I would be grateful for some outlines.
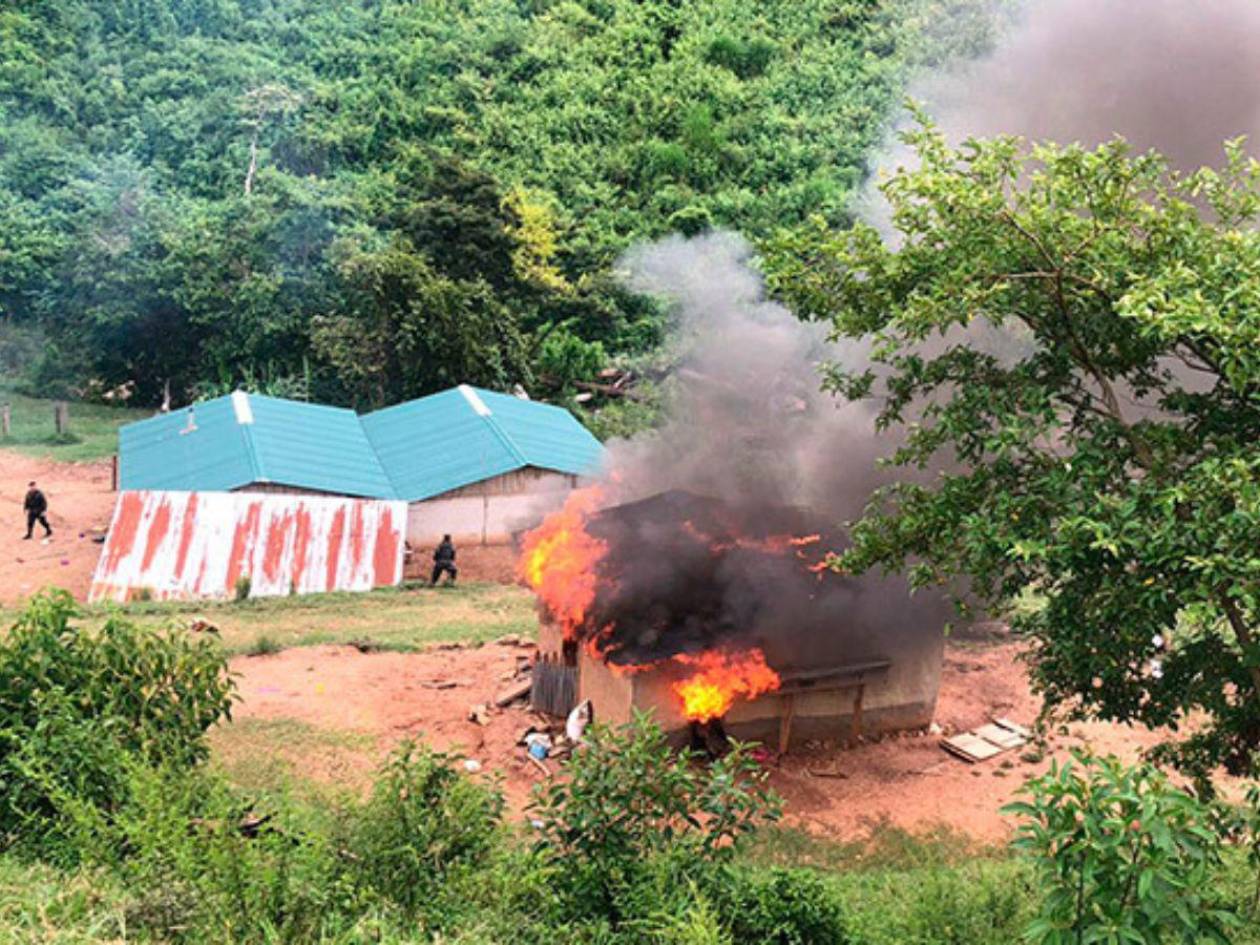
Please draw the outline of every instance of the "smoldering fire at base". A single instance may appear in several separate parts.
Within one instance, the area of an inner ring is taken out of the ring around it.
[[[679,490],[641,500],[613,505],[611,489],[597,487],[580,492],[523,539],[520,575],[539,596],[543,618],[540,673],[574,673],[576,700],[590,699],[597,720],[626,721],[634,709],[648,710],[679,740],[694,736],[694,725],[714,726],[718,733],[769,742],[784,750],[805,739],[849,740],[857,735],[929,725],[935,707],[944,642],[935,601],[916,609],[904,584],[896,579],[851,578],[824,569],[826,552],[842,547],[841,536],[827,533],[810,510],[787,507],[746,508]],[[890,608],[888,594],[906,598]]]

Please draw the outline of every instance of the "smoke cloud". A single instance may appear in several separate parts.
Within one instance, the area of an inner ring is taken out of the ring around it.
[[[804,323],[766,297],[749,244],[731,233],[713,233],[690,239],[674,237],[631,251],[618,265],[627,286],[673,302],[682,354],[664,426],[653,434],[610,444],[614,508],[600,516],[591,529],[609,545],[594,625],[613,627],[600,642],[614,662],[640,663],[677,653],[703,651],[724,644],[762,647],[773,667],[818,666],[905,655],[934,644],[951,613],[940,594],[911,594],[903,578],[869,575],[857,578],[812,574],[807,564],[846,544],[843,523],[859,516],[873,489],[886,477],[876,461],[896,446],[896,440],[876,434],[873,403],[850,403],[823,390],[817,367],[823,361],[855,367],[866,362],[865,347],[830,343],[822,326]],[[816,543],[781,554],[764,554],[759,542],[773,536],[820,534]],[[715,558],[710,548],[748,540]]]
[[[1025,5],[990,56],[949,76],[926,77],[914,90],[952,140],[1006,134],[1092,146],[1122,135],[1138,150],[1158,149],[1183,171],[1221,163],[1223,140],[1247,134],[1254,149],[1260,129],[1260,4],[1252,0],[1039,0]]]
[[[629,252],[617,266],[628,287],[673,301],[676,314],[676,340],[684,349],[664,427],[654,435],[611,445],[622,492],[631,499],[674,488],[714,496],[736,507],[799,505],[820,511],[836,522],[857,516],[878,479],[875,460],[892,446],[874,434],[872,405],[846,402],[822,391],[818,367],[826,361],[853,368],[865,362],[865,347],[855,344],[843,346],[828,343],[824,327],[799,321],[786,308],[766,298],[749,243],[732,233],[712,233],[690,239],[675,236]]]

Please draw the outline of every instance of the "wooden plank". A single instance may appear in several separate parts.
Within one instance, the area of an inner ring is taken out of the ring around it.
[[[788,694],[781,699],[782,711],[780,718],[779,741],[779,754],[786,754],[790,743],[791,729],[795,711],[796,700],[794,695]]]
[[[524,678],[513,683],[497,694],[495,698],[495,705],[499,707],[505,707],[515,701],[528,696],[533,685],[532,678]]]
[[[1009,750],[1021,747],[1026,743],[1027,739],[1016,733],[996,724],[987,724],[975,730],[973,734],[995,745],[1003,750]]]
[[[853,705],[852,724],[852,739],[855,744],[861,739],[862,731],[862,722],[864,691],[864,685],[860,685],[857,689]]]
[[[970,763],[975,763],[986,760],[1002,753],[1002,749],[970,733],[964,733],[942,740],[941,745],[944,749]]]
[[[1020,736],[1026,740],[1031,740],[1031,733],[1029,729],[1004,717],[994,719],[992,723]]]

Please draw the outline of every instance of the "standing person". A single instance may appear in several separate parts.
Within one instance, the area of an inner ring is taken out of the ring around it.
[[[47,500],[43,493],[38,489],[35,481],[31,481],[24,502],[24,508],[27,518],[27,531],[24,539],[31,539],[34,526],[37,522],[43,526],[46,538],[52,535],[52,531],[46,516],[48,505]]]
[[[449,534],[445,534],[433,554],[434,565],[431,578],[431,585],[436,586],[443,573],[449,574],[449,584],[454,584],[457,576],[457,569],[455,565],[456,551]]]

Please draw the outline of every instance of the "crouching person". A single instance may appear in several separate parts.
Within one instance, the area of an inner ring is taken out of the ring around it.
[[[457,576],[457,569],[455,565],[456,551],[449,534],[446,534],[435,550],[433,556],[434,565],[431,578],[431,585],[436,586],[443,574],[449,575],[449,584],[454,584]]]

